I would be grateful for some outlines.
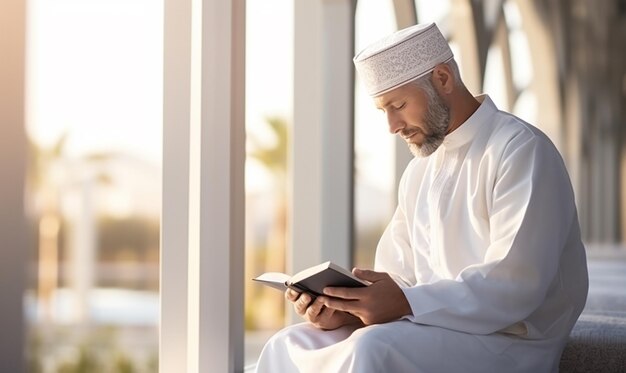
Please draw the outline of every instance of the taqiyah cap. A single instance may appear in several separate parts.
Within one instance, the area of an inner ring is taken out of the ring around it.
[[[412,26],[398,31],[370,45],[355,56],[353,60],[360,79],[364,84],[369,95],[375,97],[383,94],[421,77],[432,71],[439,64],[447,62],[453,58],[453,54],[446,40],[435,23]]]

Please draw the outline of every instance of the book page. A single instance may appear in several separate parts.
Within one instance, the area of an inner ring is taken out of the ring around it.
[[[283,291],[287,289],[286,283],[291,277],[283,273],[273,272],[269,272],[261,275],[253,279],[253,281],[261,282],[266,285]]]

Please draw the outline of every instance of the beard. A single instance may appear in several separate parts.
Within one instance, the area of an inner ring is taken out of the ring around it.
[[[424,139],[421,145],[409,142],[408,145],[409,149],[414,156],[421,157],[427,157],[436,151],[443,142],[449,125],[450,117],[449,108],[431,85],[424,89],[429,97],[428,104],[428,108],[424,117],[424,123],[425,131],[422,131]],[[402,135],[406,137],[410,135],[414,130],[408,129],[402,130]]]

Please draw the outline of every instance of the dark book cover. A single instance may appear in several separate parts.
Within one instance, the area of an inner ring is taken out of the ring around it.
[[[266,273],[254,279],[253,280],[283,291],[288,287],[300,292],[306,292],[312,295],[317,296],[322,295],[324,287],[361,287],[368,286],[368,283],[355,277],[351,272],[331,262],[326,262],[304,270],[291,277],[281,273]]]

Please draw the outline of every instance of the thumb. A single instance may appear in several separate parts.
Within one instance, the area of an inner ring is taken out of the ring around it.
[[[376,282],[387,278],[390,276],[385,272],[378,272],[371,270],[364,269],[354,268],[352,272],[357,278],[368,281],[372,282]]]

